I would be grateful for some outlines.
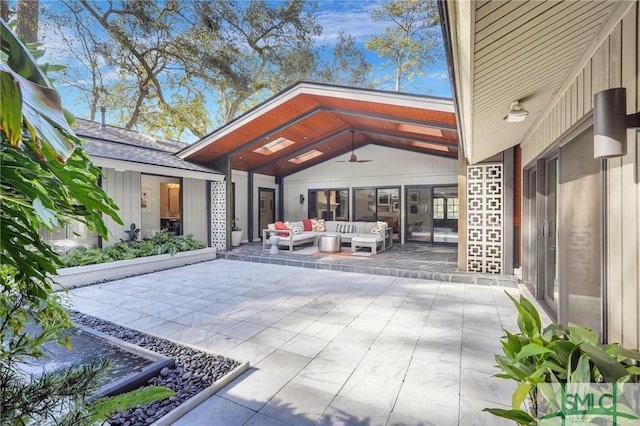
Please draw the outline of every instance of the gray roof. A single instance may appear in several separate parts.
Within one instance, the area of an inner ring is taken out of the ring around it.
[[[113,159],[131,162],[200,172],[222,174],[217,170],[178,158],[174,154],[187,145],[181,142],[162,139],[146,134],[109,125],[102,126],[97,122],[76,118],[74,129],[77,136],[87,141],[83,148],[90,156]]]

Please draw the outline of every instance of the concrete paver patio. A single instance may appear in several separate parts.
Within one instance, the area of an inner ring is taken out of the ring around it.
[[[70,296],[75,309],[132,328],[251,363],[252,368],[178,421],[175,425],[362,425],[486,425],[509,424],[481,410],[486,407],[507,407],[516,383],[491,377],[495,372],[493,354],[499,352],[502,329],[516,330],[516,311],[502,288],[486,286],[302,268],[223,260],[217,260],[165,271],[72,290]],[[506,289],[512,294],[518,294],[518,289]]]

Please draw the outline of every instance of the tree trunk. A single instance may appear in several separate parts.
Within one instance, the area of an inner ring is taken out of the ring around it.
[[[38,24],[39,4],[39,0],[18,0],[17,17],[16,33],[28,43],[35,43],[38,39]]]

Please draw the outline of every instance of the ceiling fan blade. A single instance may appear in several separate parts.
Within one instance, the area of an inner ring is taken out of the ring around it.
[[[374,160],[357,160],[358,163],[372,162]]]

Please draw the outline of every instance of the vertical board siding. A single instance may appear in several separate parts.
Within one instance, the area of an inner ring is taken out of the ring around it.
[[[207,181],[198,179],[184,178],[182,184],[182,202],[183,232],[185,235],[192,234],[196,240],[200,241],[207,244],[208,240],[208,214],[209,208],[206,204],[207,198]]]
[[[345,188],[399,186],[404,192],[404,185],[428,185],[439,184],[456,185],[458,177],[457,158],[447,158],[394,149],[373,145],[369,145],[356,150],[356,154],[359,159],[369,159],[374,161],[366,163],[358,163],[338,162],[330,160],[284,178],[284,193],[291,195],[284,200],[284,220],[296,220],[307,216],[308,199],[303,205],[299,203],[299,194],[307,195],[307,189]],[[336,160],[345,160],[346,154]]]
[[[606,223],[607,241],[606,246],[608,314],[608,340],[636,348],[640,343],[640,300],[639,296],[640,280],[640,187],[638,141],[640,137],[635,130],[628,130],[628,154],[624,157],[606,160]],[[555,143],[560,136],[593,109],[593,94],[612,87],[625,87],[627,91],[627,113],[634,113],[640,109],[640,98],[639,81],[640,61],[639,22],[640,8],[636,2],[596,51],[567,90],[560,98],[540,124],[527,138],[522,147],[522,164],[530,164],[544,151]]]
[[[640,273],[638,264],[640,233],[640,212],[638,208],[639,186],[636,174],[638,144],[633,142],[637,137],[637,132],[630,128],[627,132],[628,146],[628,154],[621,158],[621,186],[617,192],[621,193],[622,205],[621,212],[620,237],[622,244],[622,262],[623,280],[620,284],[622,288],[622,311],[624,311],[622,341],[625,346],[635,348],[639,347],[640,321],[638,314],[638,295],[640,284]],[[640,106],[638,102],[638,69],[637,65],[638,57],[637,53],[640,48],[638,40],[638,18],[636,13],[630,13],[623,19],[620,30],[620,41],[615,60],[619,61],[620,75],[620,85],[627,88],[627,113],[637,112]],[[627,237],[636,235],[636,239]]]
[[[106,225],[108,230],[108,239],[103,239],[103,247],[112,245],[124,238],[124,230],[132,223],[141,224],[140,193],[141,189],[140,180],[140,173],[128,171],[124,172],[117,172],[113,169],[109,168],[103,168],[102,187],[118,206],[119,208],[118,214],[124,223],[124,226],[117,224],[111,218],[104,216]]]

